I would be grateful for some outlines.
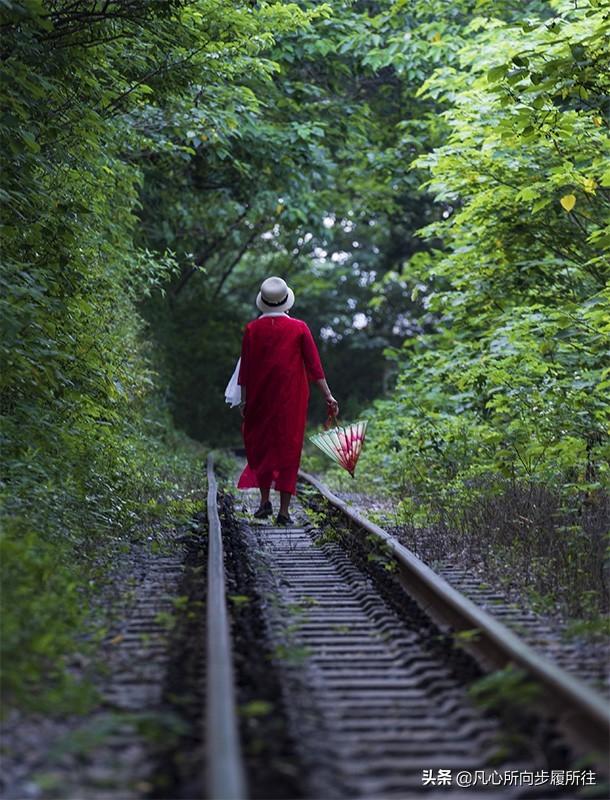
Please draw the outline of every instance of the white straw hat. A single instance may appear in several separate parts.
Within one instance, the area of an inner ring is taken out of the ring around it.
[[[269,277],[261,284],[261,289],[256,298],[256,305],[262,312],[277,311],[277,312],[289,310],[293,305],[295,300],[293,291],[289,288],[284,280],[278,277]]]

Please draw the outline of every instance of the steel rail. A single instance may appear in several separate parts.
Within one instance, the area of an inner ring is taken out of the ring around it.
[[[452,587],[399,541],[380,527],[350,507],[313,476],[300,469],[299,477],[316,488],[325,498],[358,526],[382,540],[398,564],[401,583],[406,590],[438,624],[452,627],[456,631],[476,630],[478,634],[461,643],[485,669],[495,669],[513,663],[523,669],[545,689],[548,710],[558,717],[563,729],[577,751],[598,753],[602,772],[608,770],[606,758],[610,736],[610,710],[604,697],[538,653],[503,624]]]
[[[207,461],[207,479],[208,483],[207,504],[208,527],[207,618],[206,708],[205,729],[206,753],[206,783],[208,800],[246,800],[247,790],[239,739],[235,697],[231,641],[226,601],[222,534],[217,502],[217,485],[214,469],[213,453],[209,453]]]

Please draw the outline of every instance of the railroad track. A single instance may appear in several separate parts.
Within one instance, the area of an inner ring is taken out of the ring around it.
[[[311,476],[301,472],[301,494],[294,506],[295,525],[284,528],[224,509],[222,531],[213,462],[210,457],[208,507],[209,525],[207,709],[206,740],[208,797],[212,800],[266,796],[255,786],[249,786],[242,756],[231,655],[231,629],[225,594],[222,546],[223,536],[241,538],[257,588],[260,610],[274,654],[272,666],[280,678],[282,707],[300,767],[302,797],[330,800],[337,798],[409,798],[416,797],[537,798],[576,797],[589,767],[601,793],[610,719],[603,698],[535,653],[519,638],[455,590],[382,529],[360,516]],[[525,693],[537,709],[517,710],[518,693],[508,714],[486,712],[474,703],[468,689],[480,670],[491,671],[516,665],[521,672],[504,673],[506,681],[514,680],[511,691]],[[538,775],[539,785],[519,785],[523,773]],[[564,785],[551,784],[551,771],[564,775]],[[256,497],[251,492],[250,508],[257,507]]]

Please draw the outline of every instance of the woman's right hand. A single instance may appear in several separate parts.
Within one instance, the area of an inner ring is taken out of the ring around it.
[[[338,416],[339,408],[338,404],[335,398],[331,395],[326,398],[326,400],[329,412],[332,416]]]

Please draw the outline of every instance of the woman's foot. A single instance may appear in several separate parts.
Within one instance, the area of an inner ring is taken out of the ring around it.
[[[272,506],[270,501],[265,502],[261,504],[258,509],[254,512],[253,516],[256,518],[261,519],[269,517],[272,513]]]
[[[293,524],[293,520],[288,513],[285,514],[280,511],[277,515],[276,520],[276,524],[281,525],[289,525]]]

